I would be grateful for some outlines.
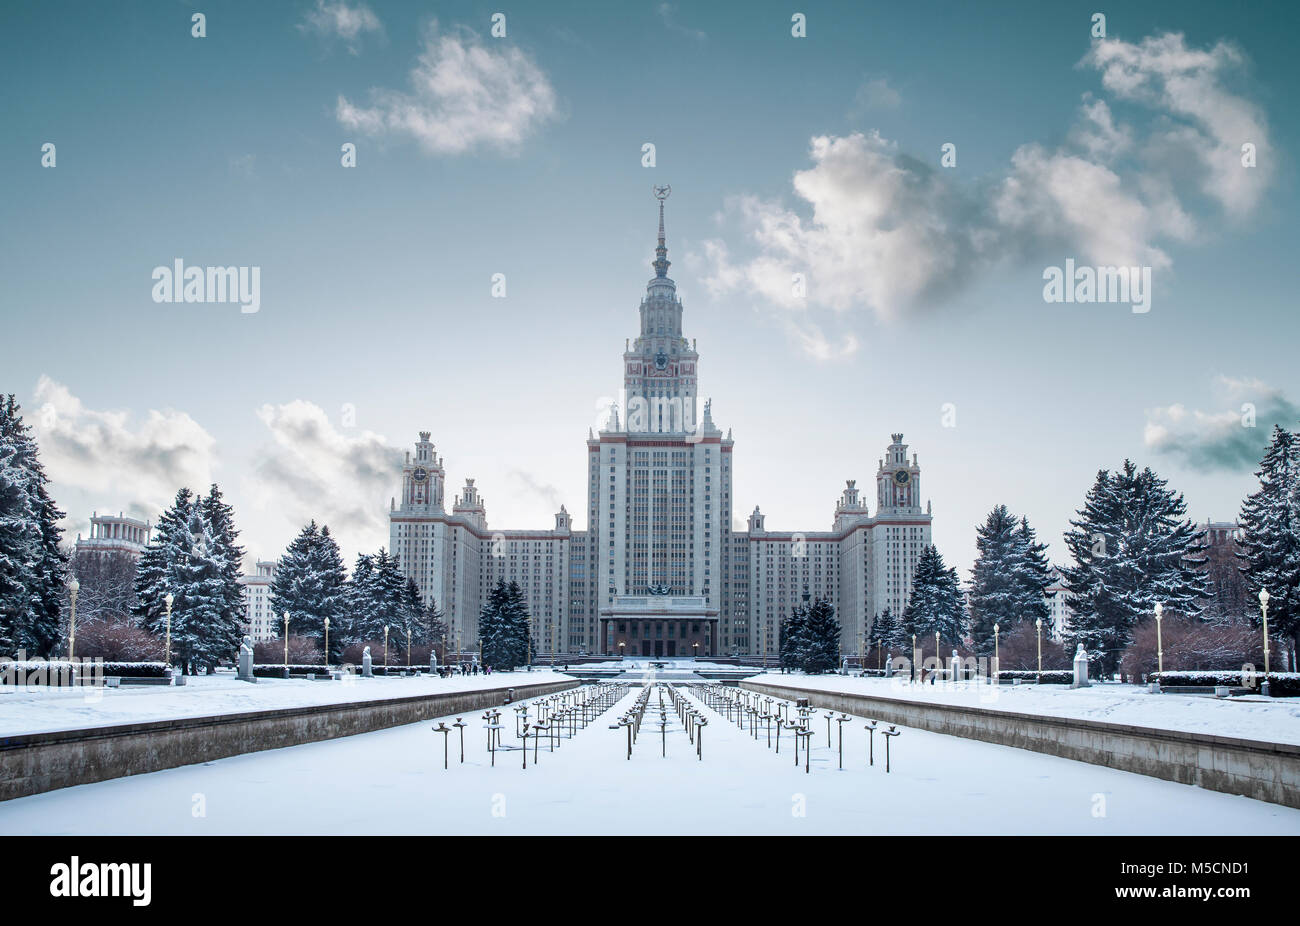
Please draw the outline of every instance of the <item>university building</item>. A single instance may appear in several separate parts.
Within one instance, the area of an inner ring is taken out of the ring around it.
[[[669,190],[661,187],[655,268],[639,307],[639,334],[627,340],[622,358],[625,409],[613,406],[603,427],[586,438],[586,530],[574,530],[571,514],[562,506],[551,530],[489,529],[484,501],[471,478],[448,505],[445,496],[446,470],[428,432],[422,432],[402,468],[401,495],[390,504],[390,549],[425,597],[443,608],[452,645],[466,652],[476,647],[477,616],[490,588],[500,578],[517,583],[527,596],[538,651],[639,656],[776,655],[780,623],[807,592],[830,600],[844,629],[842,650],[856,653],[875,616],[888,606],[896,615],[905,607],[917,558],[931,539],[931,511],[921,500],[921,469],[898,432],[877,464],[874,511],[854,480],[848,480],[829,520],[829,531],[770,530],[757,506],[742,531],[734,528],[732,483],[735,441],[714,423],[710,402],[698,403],[699,353],[683,332],[683,305],[668,274],[663,201]]]

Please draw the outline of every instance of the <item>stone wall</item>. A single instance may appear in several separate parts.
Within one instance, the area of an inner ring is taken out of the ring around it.
[[[1134,726],[1100,721],[1036,715],[978,707],[925,703],[836,691],[820,691],[744,681],[741,688],[788,700],[806,697],[814,707],[847,713],[891,724],[1020,748],[1300,808],[1300,746]]]
[[[215,760],[231,756],[348,736],[450,715],[465,715],[502,705],[509,688],[514,687],[516,701],[578,687],[577,680],[375,700],[320,705],[0,737],[0,801],[92,782]]]

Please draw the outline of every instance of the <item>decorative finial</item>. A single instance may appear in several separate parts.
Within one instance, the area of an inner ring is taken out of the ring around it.
[[[667,271],[670,263],[667,259],[667,252],[665,240],[664,215],[664,201],[671,193],[671,187],[667,185],[652,187],[654,197],[659,201],[659,219],[658,242],[656,250],[656,259],[653,263],[657,278],[666,278]]]

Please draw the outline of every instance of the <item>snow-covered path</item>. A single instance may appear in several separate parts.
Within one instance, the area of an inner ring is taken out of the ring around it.
[[[676,717],[661,740],[657,711],[648,711],[630,761],[626,755],[626,730],[611,727],[642,690],[632,687],[620,702],[551,753],[545,740],[525,771],[518,749],[498,753],[491,768],[480,716],[466,717],[466,762],[460,765],[455,732],[450,742],[451,767],[444,772],[442,735],[431,733],[435,721],[62,790],[0,803],[0,831],[29,833],[322,834],[897,834],[1067,833],[1072,834],[1300,834],[1300,811],[1021,750],[907,729],[892,744],[893,771],[884,774],[879,733],[875,738],[877,765],[867,766],[867,735],[860,717],[844,725],[844,770],[837,770],[837,752],[826,747],[824,711],[817,712],[809,773],[794,765],[789,732],[784,735],[780,754],[708,707],[701,762]],[[513,717],[505,716],[504,743],[513,743]]]

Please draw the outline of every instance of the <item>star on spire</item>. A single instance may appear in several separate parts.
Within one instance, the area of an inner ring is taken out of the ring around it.
[[[671,262],[667,260],[667,250],[665,240],[664,215],[664,201],[671,193],[671,187],[667,185],[653,187],[653,194],[659,202],[659,218],[658,241],[656,252],[656,259],[652,265],[656,272],[656,277],[665,279]]]

